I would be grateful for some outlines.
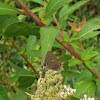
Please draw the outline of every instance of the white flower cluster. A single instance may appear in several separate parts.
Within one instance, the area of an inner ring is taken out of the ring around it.
[[[76,89],[73,89],[69,87],[71,86],[67,86],[67,88],[65,84],[63,87],[64,88],[64,92],[62,92],[60,93],[60,97],[63,99],[65,99],[72,95],[76,92]]]
[[[89,97],[88,99],[86,94],[85,96],[84,94],[84,99],[79,99],[82,100],[94,100],[96,99]]]

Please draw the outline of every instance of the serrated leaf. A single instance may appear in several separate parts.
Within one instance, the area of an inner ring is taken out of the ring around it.
[[[100,19],[98,18],[93,18],[89,20],[88,20],[83,27],[79,32],[80,36],[79,39],[82,39],[82,37],[84,41],[84,37],[85,39],[87,35],[88,38],[92,36],[92,37],[95,36],[95,33],[97,36],[98,32],[94,33],[91,33],[95,30],[100,29]]]
[[[20,12],[14,7],[0,2],[0,15],[9,14],[18,14]]]
[[[19,88],[23,88],[23,89],[27,88],[31,86],[35,80],[35,77],[31,76],[20,76],[18,80],[19,84],[18,86]]]
[[[59,16],[59,20],[61,20],[66,16],[73,12],[80,7],[80,6],[89,1],[90,0],[84,0],[86,1],[81,1],[77,3],[73,4],[75,5],[70,6],[67,8],[68,7],[62,8],[63,10],[62,9],[60,13],[61,13]],[[61,16],[61,14],[62,14],[62,15]]]
[[[3,86],[0,86],[0,100],[9,100],[9,98],[5,89]]]
[[[0,15],[0,31],[4,31],[2,30],[8,25],[17,21],[18,21],[18,19],[16,15]]]
[[[70,2],[72,0],[50,0],[48,4],[47,5],[45,13],[46,11],[45,16],[45,17],[50,16],[55,12],[61,7],[66,4]]]
[[[33,76],[34,75],[33,72],[28,71],[23,68],[20,67],[11,62],[9,62],[10,65],[13,69],[14,67],[14,69],[19,76]]]
[[[83,98],[84,94],[86,94],[88,98],[89,97],[94,97],[95,93],[96,86],[92,79],[90,78],[83,78],[81,81],[76,84],[75,89],[78,91],[75,92],[75,96],[79,96],[79,97]]]
[[[89,60],[99,54],[97,53],[99,52],[93,51],[91,47],[90,47],[88,48],[84,51],[79,50],[81,51],[79,51],[80,55],[83,60]]]
[[[46,55],[48,50],[49,51],[50,51],[53,45],[55,38],[57,35],[58,33],[59,35],[59,30],[60,32],[59,28],[50,27],[48,28],[43,27],[40,29],[41,39],[41,44],[42,58],[43,56],[41,63],[43,63]]]
[[[29,25],[23,22],[17,22],[12,24],[11,24],[7,26],[4,30],[3,35],[5,35],[7,37],[11,37],[23,35],[28,35],[26,36],[31,35],[39,36],[40,35],[39,31],[39,27],[36,26],[32,28],[28,26]]]

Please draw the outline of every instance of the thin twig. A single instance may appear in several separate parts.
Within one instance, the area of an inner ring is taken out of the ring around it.
[[[10,86],[9,82],[1,81],[0,80],[0,85],[6,85]]]
[[[6,42],[6,38],[4,38],[4,42],[3,49],[3,71],[5,71],[6,64],[5,59],[5,50],[6,44],[5,46]]]
[[[60,29],[60,33],[59,33],[62,38],[63,38],[63,31],[59,23],[56,18],[55,14],[53,14],[54,21]]]
[[[58,21],[57,20],[55,14],[53,14],[54,21],[57,25],[60,29],[61,28]]]
[[[24,55],[25,54],[21,54],[21,55],[28,64],[32,69],[36,75],[38,75],[39,78],[39,74],[38,73],[32,65]],[[15,43],[13,39],[14,38],[10,38],[11,41],[14,48],[19,52],[20,52],[20,50]]]

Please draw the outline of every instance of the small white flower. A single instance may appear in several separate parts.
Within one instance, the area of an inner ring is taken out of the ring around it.
[[[60,95],[61,98],[65,99],[67,96],[68,95],[63,92],[61,92]]]
[[[61,98],[63,98],[64,94],[64,92],[61,92],[60,95]]]
[[[87,99],[87,95],[84,95],[84,99],[86,100]]]
[[[65,84],[64,86],[63,86],[65,90],[67,88]]]
[[[84,94],[84,99],[79,99],[82,100],[94,100],[96,99],[89,97],[88,99],[86,94],[85,96]]]

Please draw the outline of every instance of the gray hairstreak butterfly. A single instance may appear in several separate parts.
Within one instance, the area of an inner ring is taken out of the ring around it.
[[[61,65],[54,54],[50,51],[48,51],[46,56],[45,61],[43,65],[43,69],[46,70],[50,69],[54,70],[58,70],[61,66]]]

